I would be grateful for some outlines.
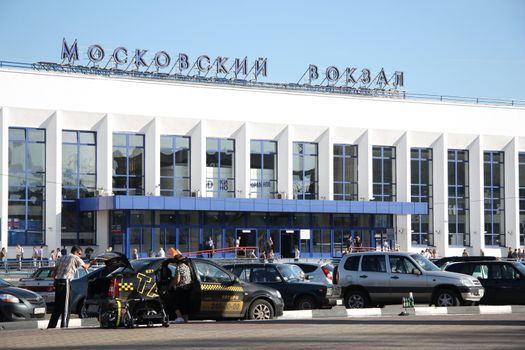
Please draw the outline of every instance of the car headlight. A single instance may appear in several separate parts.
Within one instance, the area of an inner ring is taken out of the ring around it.
[[[282,295],[281,294],[277,289],[276,292],[277,297],[282,299]]]
[[[460,283],[461,282],[464,286],[474,286],[474,282],[472,280],[468,279],[461,279]]]
[[[20,303],[20,299],[15,296],[10,294],[4,293],[0,293],[0,301],[8,303]]]

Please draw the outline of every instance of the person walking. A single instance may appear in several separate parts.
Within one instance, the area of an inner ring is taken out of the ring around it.
[[[22,260],[24,259],[23,254],[24,256],[24,248],[19,245],[21,244],[18,244],[15,251],[16,251],[16,259],[18,262],[18,270],[20,271],[22,268]]]
[[[3,247],[0,252],[0,260],[2,261],[3,267],[5,271],[5,273],[8,273],[7,260],[7,251],[5,247]]]
[[[86,263],[81,259],[82,249],[78,246],[72,246],[70,254],[63,256],[58,260],[53,272],[55,291],[55,305],[47,328],[56,328],[60,316],[61,318],[61,328],[68,328],[70,313],[71,296],[70,289],[70,283],[73,278],[76,271],[81,267],[87,270],[91,265],[91,263]]]

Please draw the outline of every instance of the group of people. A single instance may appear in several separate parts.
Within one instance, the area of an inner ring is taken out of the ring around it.
[[[525,260],[525,249],[517,248],[513,250],[511,247],[509,247],[507,253],[507,258],[509,258],[519,260]]]
[[[345,250],[343,251],[343,255],[354,252],[360,252],[364,250],[363,245],[360,236],[355,236],[355,238],[352,238],[352,236],[348,236],[345,242]]]
[[[425,248],[427,249],[422,250],[420,254],[421,255],[428,259],[435,259],[438,257],[437,250],[434,248]]]

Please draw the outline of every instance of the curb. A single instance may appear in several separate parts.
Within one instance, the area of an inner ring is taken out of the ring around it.
[[[525,305],[506,305],[498,306],[480,305],[482,306],[453,307],[449,308],[445,307],[421,307],[393,309],[372,308],[360,309],[347,309],[342,306],[336,306],[331,309],[284,311],[282,316],[276,318],[279,320],[292,320],[315,319],[342,317],[354,318],[367,317],[385,317],[400,316],[400,313],[404,311],[406,316],[459,315],[466,315],[470,314],[474,315],[507,314],[525,313]],[[47,329],[48,320],[40,320],[38,321],[26,321],[0,322],[0,331],[5,330],[38,329]],[[100,327],[97,318],[78,319],[70,319],[69,328]]]
[[[496,306],[482,305],[480,306],[454,307],[421,307],[394,309],[370,308],[362,309],[347,309],[342,306],[338,306],[334,307],[330,310],[311,310],[289,311],[284,311],[282,316],[277,319],[282,320],[307,319],[342,317],[371,317],[394,316],[399,316],[401,312],[405,312],[405,315],[418,316],[445,315],[460,315],[471,314],[475,315],[484,314],[502,314],[525,313],[525,306],[521,305],[508,305]]]

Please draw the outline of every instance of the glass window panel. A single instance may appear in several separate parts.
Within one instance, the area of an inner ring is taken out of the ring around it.
[[[62,134],[62,142],[65,143],[77,143],[77,132],[73,131],[63,131]]]
[[[91,188],[95,188],[96,186],[96,176],[94,175],[80,175],[80,180],[79,186]]]
[[[160,181],[161,189],[173,189],[173,178],[161,178]]]
[[[129,140],[129,147],[144,147],[144,136],[142,135],[137,135],[129,134],[131,135],[127,135]]]
[[[77,150],[77,146],[76,144],[74,145],[63,145],[62,150],[62,168],[63,172],[72,173],[78,172],[77,171],[78,163]]]
[[[127,149],[125,148],[114,148],[113,153],[113,174],[122,175],[128,174],[127,173]]]
[[[113,144],[114,148],[116,146],[126,147],[127,145],[126,138],[126,134],[118,134],[114,133],[113,136]]]
[[[33,172],[43,172],[45,164],[45,148],[44,144],[37,144],[31,143],[27,145],[28,151],[27,158],[28,162],[27,166],[27,170]]]
[[[231,153],[229,152],[234,152],[234,140],[226,139],[221,139],[221,151]]]
[[[25,168],[26,148],[25,143],[21,142],[9,142],[9,169],[10,173],[20,172],[24,172]]]
[[[254,153],[258,154],[262,153],[262,145],[261,141],[253,141],[253,139],[250,143],[250,149],[252,154]]]
[[[93,132],[79,132],[79,142],[82,144],[89,144],[93,145],[96,144],[96,134]]]
[[[87,146],[83,145],[79,147],[80,167],[80,173],[96,173],[96,146]]]
[[[140,176],[144,174],[144,149],[142,148],[133,148],[132,151],[131,155],[129,159],[129,175],[135,175]]]
[[[9,128],[9,140],[12,141],[25,141],[25,138],[26,130],[21,128]]]
[[[344,151],[344,146],[342,145],[334,145],[334,156],[340,155],[341,156],[345,153],[343,153]]]
[[[39,129],[28,129],[28,141],[33,142],[45,142],[45,130]]]
[[[160,141],[160,148],[163,149],[173,149],[173,137],[171,136],[161,136]]]
[[[305,154],[310,155],[317,155],[317,144],[313,143],[305,143],[304,146],[304,150]]]

